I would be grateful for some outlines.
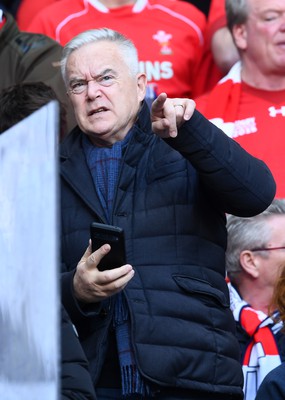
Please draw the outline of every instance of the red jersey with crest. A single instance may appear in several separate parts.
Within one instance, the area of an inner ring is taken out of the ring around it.
[[[246,150],[254,156],[264,161],[270,169],[275,179],[277,185],[276,198],[285,198],[285,169],[284,165],[285,143],[285,90],[279,91],[270,91],[257,89],[249,86],[243,82],[236,82],[224,90],[222,86],[227,86],[230,80],[226,80],[208,94],[196,99],[196,107],[201,112],[215,124],[236,141]]]
[[[140,62],[140,71],[146,73],[149,82],[155,89],[157,93],[166,92],[169,97],[192,97],[193,84],[203,49],[203,34],[206,22],[204,14],[191,4],[181,0],[139,0],[134,4],[109,9],[97,0],[60,0],[40,12],[28,27],[28,31],[46,34],[64,45],[76,35],[86,30],[106,27],[120,32],[132,40],[137,48]]]

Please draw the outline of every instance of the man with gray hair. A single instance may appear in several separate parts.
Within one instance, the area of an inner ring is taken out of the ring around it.
[[[78,125],[61,144],[61,203],[62,238],[61,245],[63,266],[62,281],[63,302],[75,325],[88,358],[98,400],[129,398],[127,399],[192,400],[242,400],[242,375],[233,317],[229,307],[229,294],[225,279],[224,261],[226,241],[225,212],[246,216],[256,215],[268,207],[275,195],[275,183],[266,165],[250,155],[195,110],[195,102],[184,98],[168,98],[166,93],[160,93],[150,109],[145,102],[147,80],[145,74],[139,72],[137,51],[132,42],[118,32],[103,28],[85,32],[72,39],[64,48],[62,70],[68,93],[75,112]],[[110,250],[108,242],[92,253],[89,227],[92,222],[114,225],[123,229],[125,234],[126,264],[103,271],[97,268],[101,260]]]
[[[241,60],[235,64],[224,78],[220,80],[210,92],[195,100],[198,110],[254,156],[265,161],[271,170],[277,184],[276,198],[285,198],[284,138],[285,120],[285,2],[281,0],[226,0],[227,23],[232,35]]]
[[[272,203],[262,214],[249,218],[244,218],[230,215],[227,222],[228,236],[228,242],[226,254],[226,269],[229,280],[229,285],[231,301],[231,307],[237,326],[237,337],[239,341],[241,350],[241,361],[244,374],[244,386],[245,400],[254,400],[257,389],[268,372],[285,360],[285,336],[281,331],[282,325],[268,316],[272,303],[273,296],[276,283],[285,265],[285,199],[275,199]]]

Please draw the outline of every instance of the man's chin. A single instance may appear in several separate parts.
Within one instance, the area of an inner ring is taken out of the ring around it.
[[[94,130],[90,131],[90,130],[87,132],[86,133],[92,143],[99,146],[105,146],[112,145],[115,141],[110,131],[97,131]]]
[[[82,126],[79,125],[82,131],[86,133],[89,136],[101,138],[105,138],[109,135],[111,135],[111,128],[109,124],[108,125],[105,123],[99,123],[94,121],[94,122],[82,124]]]

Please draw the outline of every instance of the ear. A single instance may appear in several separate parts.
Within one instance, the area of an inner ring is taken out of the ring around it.
[[[247,47],[247,33],[246,26],[245,24],[241,24],[239,25],[235,25],[233,28],[232,32],[235,44],[239,50],[245,50]]]
[[[257,256],[256,258],[253,252],[249,250],[245,250],[241,252],[240,257],[240,263],[245,273],[249,275],[253,278],[258,278],[260,273],[258,261],[258,260]]]
[[[147,82],[147,78],[145,74],[143,73],[141,73],[137,75],[137,89],[139,102],[140,102],[145,98]]]

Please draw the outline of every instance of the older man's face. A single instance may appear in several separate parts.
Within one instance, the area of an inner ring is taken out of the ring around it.
[[[134,123],[139,109],[140,103],[143,99],[145,94],[146,78],[144,74],[139,74],[135,77],[131,75],[128,67],[117,45],[108,41],[99,41],[101,42],[87,44],[76,50],[71,54],[67,61],[67,79],[70,98],[73,105],[76,118],[79,126],[83,132],[87,134],[93,143],[102,146],[115,143],[115,142],[123,139]]]
[[[270,238],[265,246],[267,250],[263,251],[257,251],[254,253],[255,257],[255,264],[259,274],[259,284],[264,290],[273,289],[275,286],[276,282],[285,266],[285,214],[276,214],[267,219],[265,223],[267,227],[269,234]]]
[[[270,80],[271,74],[277,74],[284,77],[285,65],[285,0],[247,0],[249,11],[248,19],[246,23],[242,25],[243,29],[239,30],[238,45],[243,51],[243,62],[250,68],[252,68],[253,74],[256,74],[256,68],[261,71],[264,76],[268,75]]]

